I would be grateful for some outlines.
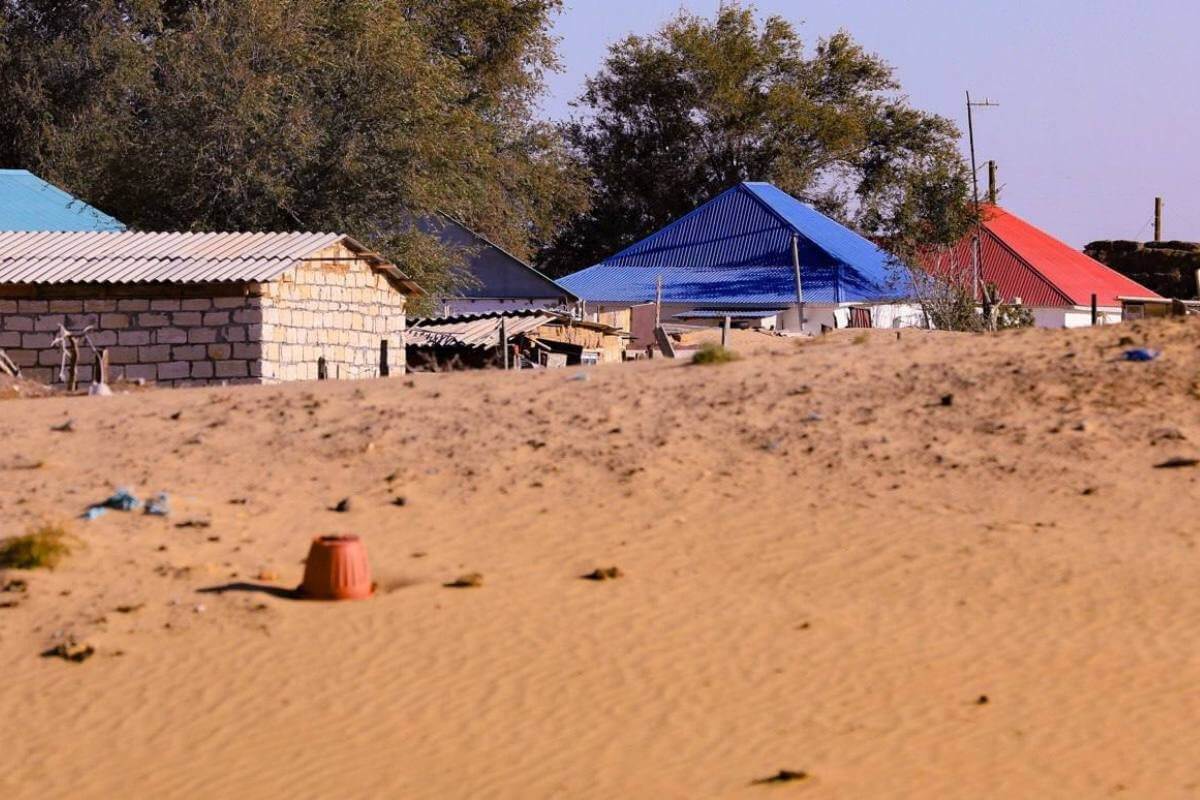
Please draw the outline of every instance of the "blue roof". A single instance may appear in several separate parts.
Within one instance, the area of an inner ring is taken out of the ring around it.
[[[645,302],[655,299],[657,279],[663,277],[663,302],[731,307],[773,307],[794,305],[796,297],[792,252],[793,233],[797,235],[805,301],[823,303],[883,301],[911,295],[911,284],[906,273],[890,255],[859,235],[768,183],[741,183],[654,234],[594,266],[560,279],[560,283],[585,300],[601,302]]]
[[[23,232],[39,232],[124,231],[125,227],[122,223],[25,170],[0,170],[0,231]]]

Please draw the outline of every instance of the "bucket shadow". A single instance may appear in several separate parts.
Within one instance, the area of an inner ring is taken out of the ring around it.
[[[197,589],[197,593],[222,595],[228,592],[249,593],[255,593],[264,594],[281,599],[300,600],[304,599],[298,589],[289,589],[277,586],[239,582],[225,584]]]

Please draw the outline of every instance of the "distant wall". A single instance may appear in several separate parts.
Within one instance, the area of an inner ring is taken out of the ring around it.
[[[1200,266],[1200,243],[1174,241],[1144,243],[1129,241],[1097,241],[1086,246],[1084,253],[1163,296],[1184,299],[1199,298],[1196,273]]]

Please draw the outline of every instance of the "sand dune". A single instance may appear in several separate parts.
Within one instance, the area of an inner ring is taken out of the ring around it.
[[[19,574],[30,583],[16,607],[0,609],[0,797],[692,798],[782,795],[821,798],[1189,797],[1200,788],[1200,749],[1190,732],[1200,710],[1200,571],[1196,550],[1197,470],[1153,468],[1172,456],[1200,456],[1200,326],[1167,322],[1075,332],[1026,331],[987,337],[905,332],[842,333],[809,343],[739,333],[740,362],[708,368],[661,361],[577,373],[419,375],[380,382],[155,392],[113,397],[0,402],[0,536],[22,533],[42,520],[66,519],[84,546],[58,570]],[[296,585],[311,535],[353,531],[365,537],[382,591],[364,603],[304,604],[265,590]],[[170,518],[113,512],[89,523],[74,518],[117,486],[171,494]],[[84,664],[37,656],[70,635],[98,649]],[[1119,362],[1122,340],[1163,348],[1164,358],[1146,365]],[[578,579],[585,571],[618,564],[626,577],[601,583]],[[809,776],[788,785],[752,784],[784,769]],[[442,588],[465,571],[485,576],[479,589]],[[327,510],[349,496],[348,513]],[[75,432],[51,431],[69,417]]]

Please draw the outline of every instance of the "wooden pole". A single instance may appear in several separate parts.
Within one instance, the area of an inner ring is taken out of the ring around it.
[[[77,337],[70,335],[68,337],[70,346],[68,357],[69,372],[68,377],[68,391],[73,392],[77,390],[78,384],[78,373],[80,353],[79,342]]]
[[[1154,242],[1161,242],[1163,239],[1163,232],[1162,228],[1163,220],[1163,210],[1164,202],[1162,197],[1155,197],[1154,227]]]
[[[322,381],[327,380],[327,363],[325,358],[322,356],[318,358],[317,365],[317,374],[318,380]]]
[[[1091,322],[1092,326],[1096,326],[1098,322],[1098,298],[1096,293],[1091,293]]]
[[[655,320],[655,328],[661,327],[661,313],[662,305],[663,283],[663,279],[661,275],[659,275],[656,282],[656,292],[655,311],[656,315]]]
[[[799,322],[799,330],[803,333],[805,322],[805,305],[803,291],[802,276],[799,252],[799,235],[793,232],[792,239],[792,254],[797,301]]]
[[[722,337],[721,344],[722,348],[728,348],[730,343],[731,321],[731,316],[727,315],[723,318],[722,333]]]
[[[510,369],[510,361],[508,347],[507,325],[506,321],[503,317],[500,322],[499,333],[499,343],[502,354],[502,366],[504,370]]]
[[[108,383],[108,364],[109,360],[107,348],[102,348],[95,353],[93,383],[107,385]]]
[[[988,165],[988,202],[994,206],[997,202],[998,193],[997,182],[997,163],[993,160],[989,160]]]
[[[389,343],[387,339],[382,339],[380,345],[380,354],[379,371],[380,377],[388,377],[390,373],[390,369],[388,361],[388,351]]]

